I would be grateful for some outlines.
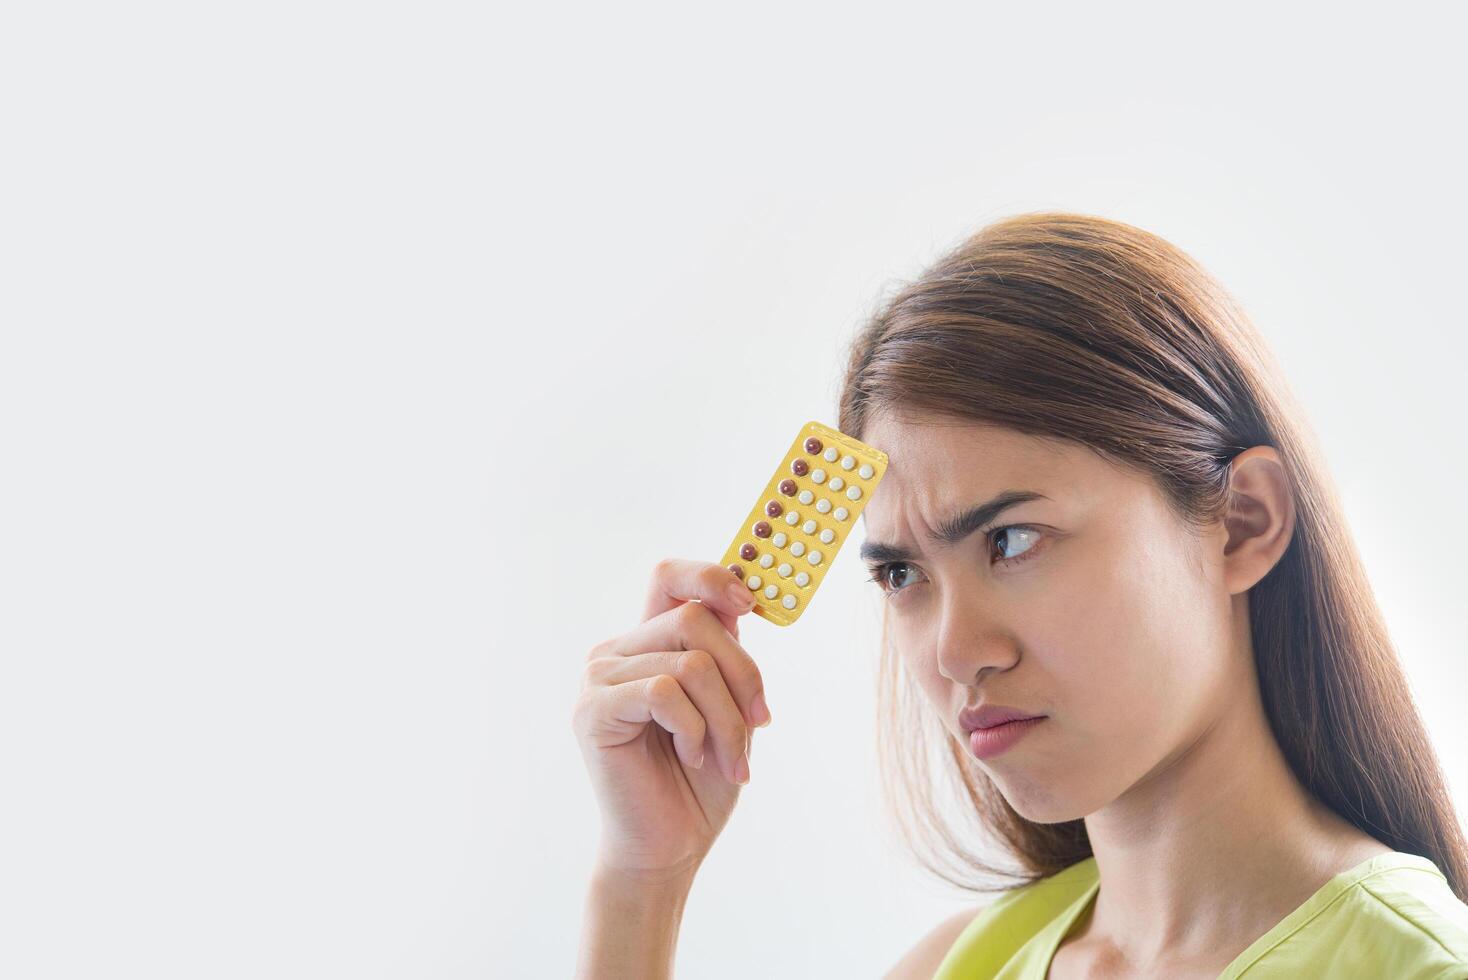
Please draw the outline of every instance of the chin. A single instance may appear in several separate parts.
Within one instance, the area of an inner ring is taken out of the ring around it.
[[[1062,782],[1040,781],[1025,777],[1005,777],[992,773],[991,778],[1009,804],[1019,815],[1032,822],[1044,824],[1062,823],[1082,818],[1096,808],[1065,793]]]

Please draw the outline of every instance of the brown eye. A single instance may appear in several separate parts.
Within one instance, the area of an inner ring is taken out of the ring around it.
[[[1044,536],[1038,529],[1025,525],[1003,526],[985,534],[991,549],[990,558],[997,564],[1015,564],[1027,560],[1036,550],[1036,543]],[[914,578],[914,573],[921,571],[914,565],[905,561],[893,561],[870,566],[870,579],[877,584],[887,599],[915,584],[920,584],[924,579],[920,577]]]
[[[916,567],[907,562],[890,562],[875,566],[872,570],[871,579],[879,585],[883,592],[890,595],[902,590],[905,586],[913,583],[903,581]]]

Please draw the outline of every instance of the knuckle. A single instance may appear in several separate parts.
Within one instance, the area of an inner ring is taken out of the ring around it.
[[[700,602],[687,602],[676,608],[673,612],[673,617],[676,624],[685,634],[701,628],[710,613]]]
[[[644,686],[645,695],[649,701],[664,704],[673,699],[675,691],[681,689],[681,686],[675,678],[667,674],[657,674],[647,679]]]
[[[724,736],[736,755],[744,753],[748,745],[750,729],[742,720],[730,721],[724,729]]]
[[[718,668],[713,656],[706,650],[694,648],[682,651],[676,658],[674,666],[675,675],[682,678],[696,679],[706,675],[711,671],[717,672]]]
[[[660,559],[654,564],[652,572],[652,577],[655,582],[663,581],[670,578],[676,566],[676,560],[670,557],[665,557]]]
[[[608,658],[595,658],[587,661],[582,670],[581,683],[583,689],[597,686],[603,683],[607,676],[609,662]]]
[[[747,655],[741,660],[741,666],[745,673],[748,687],[756,692],[763,693],[765,689],[765,683],[761,669],[753,659]]]
[[[570,727],[579,734],[582,730],[591,706],[591,698],[583,694],[574,700],[570,714]]]
[[[729,645],[733,648],[734,654],[729,660],[731,680],[736,680],[744,687],[748,687],[757,690],[763,690],[763,678],[757,663],[744,646],[735,639],[731,638]]]
[[[693,740],[702,743],[708,736],[708,726],[701,712],[695,710],[691,715],[685,734]]]
[[[697,574],[697,580],[700,587],[707,592],[711,593],[716,592],[726,585],[724,578],[728,575],[728,571],[721,566],[710,562],[703,565]]]
[[[606,639],[591,647],[587,655],[586,660],[590,662],[600,659],[608,655],[613,641],[612,639]]]

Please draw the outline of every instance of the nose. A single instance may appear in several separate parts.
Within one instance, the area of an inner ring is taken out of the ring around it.
[[[1017,640],[1004,624],[1001,613],[982,597],[969,592],[952,594],[942,606],[936,643],[936,657],[939,673],[956,683],[965,686],[974,686],[990,675],[1012,668],[1020,656]]]

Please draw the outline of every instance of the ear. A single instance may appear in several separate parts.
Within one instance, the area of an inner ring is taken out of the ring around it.
[[[1249,448],[1235,456],[1230,465],[1229,495],[1224,522],[1227,534],[1223,558],[1225,582],[1231,595],[1245,592],[1265,576],[1277,563],[1288,547],[1294,530],[1295,510],[1293,493],[1283,461],[1274,447],[1262,445]]]

